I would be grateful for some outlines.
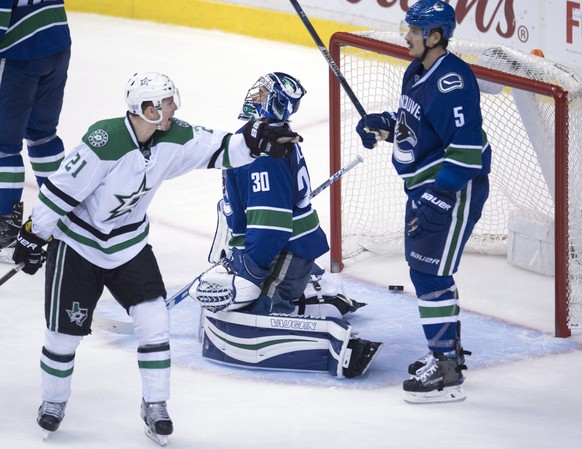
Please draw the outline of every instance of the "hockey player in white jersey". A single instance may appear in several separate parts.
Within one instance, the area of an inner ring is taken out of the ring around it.
[[[342,317],[343,313],[356,310],[357,305],[352,302],[349,306],[339,296],[339,308],[326,297],[307,305],[295,300],[304,293],[312,275],[316,259],[329,250],[326,236],[320,226],[318,216],[310,201],[311,187],[307,165],[300,147],[296,145],[289,159],[258,158],[248,166],[226,170],[224,202],[227,222],[232,234],[230,241],[231,252],[221,262],[199,277],[191,289],[191,295],[205,307],[203,356],[223,363],[255,368],[330,372],[335,377],[355,377],[364,374],[383,344],[355,337],[350,323]],[[281,72],[273,72],[260,77],[247,93],[240,118],[247,120],[255,118],[270,126],[291,129],[289,119],[298,109],[305,90],[296,78]],[[332,311],[335,317],[305,315],[323,310]]]
[[[13,258],[16,263],[24,263],[23,272],[35,274],[46,260],[43,247],[47,242],[45,305],[46,329],[41,358],[41,381],[42,399],[37,422],[47,433],[59,429],[71,391],[71,381],[77,348],[82,338],[90,333],[93,313],[105,286],[132,318],[138,343],[137,355],[142,383],[141,415],[146,425],[146,434],[160,444],[164,444],[174,427],[165,406],[170,394],[170,363],[169,316],[165,304],[166,291],[156,259],[148,242],[150,225],[147,210],[162,182],[196,169],[218,168],[222,169],[249,164],[257,155],[287,156],[301,136],[288,130],[271,130],[251,122],[239,135],[187,123],[173,117],[180,104],[179,93],[171,79],[162,73],[135,73],[125,86],[126,116],[97,122],[91,126],[78,145],[70,151],[58,171],[45,181],[29,220],[20,229]]]
[[[374,148],[377,139],[393,142],[393,165],[403,181],[407,198],[405,221],[405,253],[418,300],[419,315],[430,352],[409,366],[410,379],[404,381],[405,400],[409,402],[439,402],[464,400],[465,394],[461,385],[464,380],[465,354],[460,341],[459,296],[453,275],[457,271],[464,247],[481,215],[489,190],[488,176],[491,160],[491,150],[482,127],[479,89],[474,74],[465,62],[446,49],[456,25],[455,10],[442,0],[420,0],[409,8],[401,29],[411,56],[415,58],[404,73],[398,111],[369,114],[360,121],[356,129],[367,148]]]

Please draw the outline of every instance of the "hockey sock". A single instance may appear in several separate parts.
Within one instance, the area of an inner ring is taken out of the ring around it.
[[[170,345],[168,341],[164,343],[141,346],[138,349],[138,364],[142,380],[142,395],[145,402],[159,402],[169,400],[170,384],[170,368],[171,364],[170,353]]]

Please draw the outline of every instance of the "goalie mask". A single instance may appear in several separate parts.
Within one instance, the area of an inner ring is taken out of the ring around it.
[[[442,29],[442,40],[449,40],[453,35],[454,30],[456,26],[456,20],[455,11],[452,6],[440,0],[421,0],[412,5],[406,14],[405,20],[401,22],[400,32],[403,37],[408,31],[409,27],[413,26],[421,29],[425,40],[429,38],[432,31],[438,28]]]
[[[159,124],[162,120],[162,100],[166,98],[174,97],[174,102],[179,109],[180,103],[180,99],[178,90],[171,79],[167,76],[163,74],[155,72],[135,73],[128,81],[125,90],[125,97],[128,111],[139,116],[148,123]],[[159,113],[159,119],[155,121],[149,120],[143,114],[142,103],[152,101],[154,107]]]
[[[306,91],[297,79],[287,74],[280,72],[273,72],[259,78],[252,87],[248,90],[239,118],[243,120],[258,120],[262,118],[266,118],[279,121],[286,121],[298,110],[301,98],[305,95]]]

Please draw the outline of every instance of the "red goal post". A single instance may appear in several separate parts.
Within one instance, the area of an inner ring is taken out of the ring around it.
[[[480,83],[484,126],[493,150],[490,197],[466,250],[494,254],[507,254],[517,266],[532,254],[522,254],[523,242],[531,238],[536,242],[534,271],[555,276],[555,334],[559,337],[569,337],[572,328],[582,327],[582,261],[582,215],[582,77],[561,65],[500,45],[453,39],[448,48],[470,64]],[[362,153],[367,162],[331,186],[330,238],[331,242],[331,271],[342,271],[345,260],[355,260],[362,251],[381,253],[401,252],[405,201],[402,184],[391,164],[392,144],[382,143],[373,150],[364,153],[355,129],[359,115],[330,71],[330,172],[334,173],[357,154]],[[397,109],[403,72],[411,59],[398,33],[370,31],[353,33],[336,32],[330,39],[330,53],[367,113]]]

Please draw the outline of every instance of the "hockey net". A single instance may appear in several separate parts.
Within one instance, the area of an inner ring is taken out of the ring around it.
[[[484,127],[493,151],[490,198],[465,250],[498,255],[507,253],[511,222],[525,222],[532,233],[546,235],[550,255],[537,254],[549,275],[556,275],[556,336],[569,336],[571,328],[582,326],[582,179],[582,78],[571,70],[540,57],[528,54],[500,45],[453,39],[448,48],[471,65],[480,83]],[[341,271],[345,260],[354,260],[363,250],[383,254],[403,252],[403,231],[405,198],[402,181],[391,166],[392,144],[382,142],[373,151],[364,153],[367,161],[331,189],[331,271]],[[397,109],[403,74],[411,59],[399,33],[368,31],[355,33],[336,33],[331,37],[330,52],[364,109],[369,113]],[[360,116],[332,73],[330,79],[331,141],[330,156],[332,173],[364,151],[355,129]]]

